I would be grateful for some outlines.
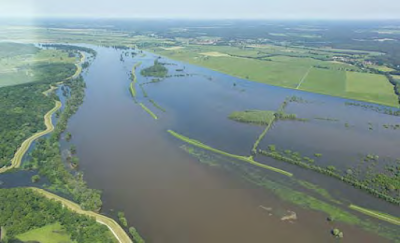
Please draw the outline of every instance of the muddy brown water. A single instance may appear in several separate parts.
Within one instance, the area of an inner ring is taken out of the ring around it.
[[[304,209],[281,200],[272,193],[260,188],[225,170],[202,164],[179,148],[182,143],[168,135],[166,129],[173,129],[186,135],[223,149],[245,155],[251,148],[252,142],[263,129],[233,122],[225,118],[233,109],[245,109],[252,108],[275,109],[287,95],[287,91],[279,88],[269,93],[271,101],[256,104],[253,100],[259,98],[239,89],[251,90],[253,84],[235,79],[241,88],[229,87],[226,93],[217,93],[225,87],[216,81],[230,77],[203,69],[194,69],[192,73],[205,74],[176,78],[172,78],[167,82],[145,86],[149,96],[166,109],[166,113],[159,111],[149,103],[144,103],[159,116],[160,120],[155,120],[134,103],[129,91],[129,72],[134,63],[139,60],[143,61],[143,66],[149,66],[155,57],[149,54],[145,57],[120,62],[120,51],[102,47],[94,47],[99,54],[85,75],[87,86],[85,101],[76,114],[69,120],[68,130],[73,136],[71,143],[76,144],[82,170],[89,185],[103,191],[104,214],[115,215],[115,211],[124,211],[130,224],[136,227],[147,242],[167,243],[276,242],[337,242],[328,232],[334,227],[339,227],[346,233],[343,242],[388,242],[382,238],[353,226],[339,224],[331,225],[325,220],[327,215],[317,212]],[[298,219],[291,222],[281,220],[282,216],[288,214],[288,210],[296,212]],[[232,104],[234,96],[242,97],[243,103]],[[189,88],[182,84],[191,79],[195,80]],[[145,78],[139,75],[139,82],[144,82]],[[224,101],[231,104],[228,109]],[[210,109],[213,115],[207,115]],[[251,105],[245,100],[251,100]]]

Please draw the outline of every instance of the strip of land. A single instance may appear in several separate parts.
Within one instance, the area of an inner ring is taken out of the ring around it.
[[[158,119],[157,115],[156,115],[148,108],[142,103],[140,103],[140,105],[144,111],[145,111],[149,114],[156,120]]]
[[[39,188],[30,187],[30,189],[50,199],[61,202],[64,206],[73,211],[79,214],[85,215],[90,217],[94,217],[98,223],[102,224],[107,226],[114,235],[119,242],[122,243],[132,243],[132,241],[125,231],[123,230],[119,224],[112,219],[94,212],[82,210],[80,206],[77,204],[73,202],[54,194]]]
[[[167,130],[171,135],[185,142],[195,146],[220,154],[249,163],[256,166],[263,168],[291,177],[293,176],[293,174],[289,172],[270,166],[254,161],[252,157],[248,157],[237,155],[231,154],[221,150],[219,150],[204,144],[196,140],[186,137],[171,130]]]
[[[297,89],[299,89],[301,85],[304,81],[308,75],[312,67],[310,67],[305,74],[300,82],[296,88]]]
[[[399,225],[400,227],[400,218],[382,213],[367,209],[351,204],[349,207],[349,208],[359,212],[370,216],[387,222],[392,224]]]

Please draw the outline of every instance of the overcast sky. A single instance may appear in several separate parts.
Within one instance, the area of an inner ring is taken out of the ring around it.
[[[144,17],[175,18],[264,18],[268,19],[273,18],[284,19],[288,18],[303,19],[338,19],[395,18],[400,19],[400,0],[143,0],[141,1],[135,0],[26,0],[0,0],[0,16],[6,17],[13,16],[24,17],[55,16],[64,17],[68,16],[107,17],[126,17],[139,18]]]

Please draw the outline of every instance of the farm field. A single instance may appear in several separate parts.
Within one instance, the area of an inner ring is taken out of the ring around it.
[[[389,82],[385,76],[363,72],[359,67],[336,61],[328,61],[328,58],[333,57],[335,52],[331,50],[329,53],[324,49],[319,52],[314,49],[311,55],[307,50],[299,48],[286,48],[271,46],[243,49],[226,46],[188,46],[184,48],[156,48],[150,49],[150,51],[178,60],[205,67],[231,75],[249,80],[272,85],[295,89],[358,100],[397,107],[398,105],[398,99],[393,90],[393,85]]]

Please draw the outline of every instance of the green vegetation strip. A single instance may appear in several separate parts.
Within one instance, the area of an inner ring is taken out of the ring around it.
[[[398,225],[400,226],[400,218],[393,216],[389,215],[379,212],[367,209],[351,204],[349,207],[349,208],[359,212],[370,216],[393,224]]]
[[[245,111],[235,111],[230,114],[228,118],[230,119],[238,122],[247,123],[259,125],[269,125],[275,120],[275,111],[252,110],[247,110]]]
[[[46,126],[46,130],[36,133],[27,139],[22,143],[20,147],[15,154],[14,157],[11,162],[11,165],[7,167],[0,168],[0,173],[3,173],[11,169],[20,167],[22,160],[23,157],[28,150],[34,140],[38,139],[38,138],[50,133],[54,130],[54,126],[52,122],[52,116],[56,111],[60,109],[62,105],[61,102],[57,101],[55,103],[55,107],[47,113],[46,113],[44,117],[44,121]]]
[[[283,170],[270,166],[254,161],[252,157],[248,157],[231,154],[211,147],[200,142],[196,140],[192,139],[189,138],[179,134],[171,130],[168,130],[169,133],[175,137],[181,140],[190,144],[207,150],[233,158],[246,162],[247,162],[256,166],[270,170],[290,177],[294,175],[293,174]]]
[[[148,100],[153,104],[153,106],[160,110],[164,112],[165,112],[167,111],[153,100],[151,99]]]
[[[131,72],[132,76],[132,81],[130,85],[130,89],[131,93],[134,98],[136,97],[136,93],[135,84],[137,83],[136,68],[140,66],[142,62],[140,62],[136,63],[133,67]]]
[[[148,108],[142,103],[140,103],[140,105],[142,108],[144,110],[148,113],[156,120],[159,118]]]
[[[269,122],[269,124],[268,125],[260,135],[254,144],[252,149],[252,153],[255,154],[256,154],[257,150],[257,148],[259,144],[265,136],[267,132],[268,132],[272,125],[275,118],[272,118]]]
[[[114,220],[103,215],[101,215],[91,211],[86,211],[82,209],[79,205],[73,202],[54,194],[39,188],[30,187],[28,188],[50,199],[60,202],[66,207],[71,210],[79,214],[85,215],[90,217],[94,217],[98,223],[102,224],[107,226],[117,239],[120,243],[131,243],[132,241],[130,238],[117,222],[114,221]]]

